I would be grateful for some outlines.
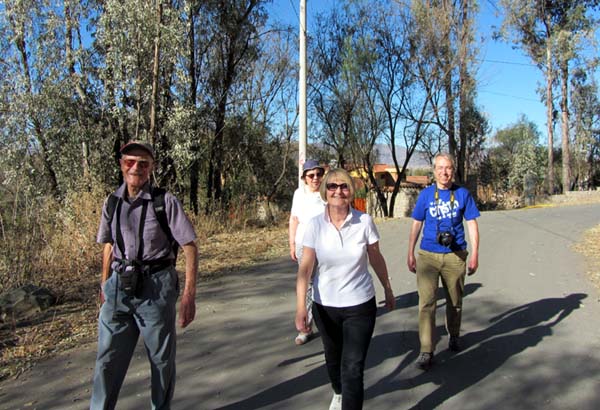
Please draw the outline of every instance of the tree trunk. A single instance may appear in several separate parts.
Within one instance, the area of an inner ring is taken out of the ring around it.
[[[153,144],[157,145],[157,128],[156,124],[158,92],[159,83],[160,61],[161,31],[163,8],[162,1],[158,0],[156,15],[156,33],[154,43],[154,54],[152,80],[152,89],[150,109],[150,124],[149,133]]]
[[[74,88],[80,99],[77,110],[78,120],[80,124],[83,128],[87,128],[87,124],[88,124],[85,106],[87,103],[87,96],[81,85],[80,78],[76,72],[75,67],[75,63],[73,55],[73,37],[72,35],[74,27],[73,17],[71,11],[70,4],[65,1],[65,58],[70,78]],[[89,154],[89,148],[84,136],[82,136],[81,151],[82,156],[81,161],[84,179],[89,182],[90,175]]]
[[[189,60],[188,73],[190,86],[189,95],[189,106],[195,109],[197,102],[196,58],[195,49],[195,23],[198,10],[193,4],[195,2],[189,2],[189,8],[188,13],[189,19],[188,42],[188,56]],[[199,145],[197,139],[192,141],[191,148],[193,154],[193,158],[190,167],[190,205],[195,215],[197,215],[199,211],[198,191],[199,185],[199,160],[197,156],[199,152]]]
[[[377,181],[374,176],[373,167],[369,158],[368,155],[363,158],[363,162],[365,166],[369,180],[371,185],[375,190],[377,198],[382,210],[384,218],[386,218],[389,216],[389,212],[388,208],[387,199],[384,194],[381,187],[377,183]]]
[[[57,198],[59,195],[58,183],[55,171],[48,154],[48,145],[42,129],[42,125],[30,104],[28,104],[28,115],[33,125],[35,135],[39,145],[38,146],[40,158],[43,165],[44,171],[49,182],[50,186],[50,193]],[[11,19],[13,26],[14,32],[19,34],[15,37],[14,41],[20,55],[23,72],[26,81],[25,88],[30,101],[34,101],[33,88],[32,83],[26,43],[24,34],[25,28],[22,22],[17,23]],[[18,29],[15,25],[19,25]]]
[[[73,31],[75,26],[70,6],[66,1],[65,10],[66,27],[65,34],[65,58],[69,74],[73,83],[74,88],[82,103],[85,104],[87,101],[87,96],[81,84],[80,77],[76,72],[75,67],[75,60],[73,56]]]
[[[570,153],[569,142],[569,133],[570,129],[569,124],[568,97],[568,84],[569,76],[568,61],[561,61],[561,110],[562,114],[561,118],[562,122],[562,168],[563,192],[570,191],[574,188],[571,185]]]
[[[553,93],[552,86],[554,79],[554,72],[552,66],[552,56],[551,45],[548,43],[546,47],[546,103],[547,123],[548,145],[548,160],[547,183],[548,194],[554,194],[555,183],[554,170],[553,145],[554,116],[553,113]]]
[[[457,150],[458,148],[456,139],[455,104],[455,97],[453,87],[453,68],[451,50],[452,50],[451,37],[451,24],[448,22],[446,32],[443,37],[442,54],[442,65],[441,70],[444,74],[443,80],[445,95],[445,102],[447,114],[448,152],[456,158],[458,153]],[[453,7],[449,0],[443,0],[442,5],[448,19],[451,19]]]
[[[219,103],[216,115],[215,128],[215,133],[211,148],[210,157],[207,185],[207,200],[206,213],[211,212],[212,207],[220,205],[222,198],[222,172],[223,150],[224,131],[225,127],[226,103],[226,97],[224,96]]]
[[[457,152],[456,159],[456,177],[458,182],[462,183],[466,182],[466,176],[465,172],[466,166],[466,152],[468,140],[467,129],[468,113],[472,104],[470,96],[471,94],[472,84],[468,69],[469,60],[468,55],[469,51],[470,23],[468,12],[468,1],[461,0],[460,5],[460,9],[461,17],[458,29],[460,34],[459,55],[459,137],[460,145]]]

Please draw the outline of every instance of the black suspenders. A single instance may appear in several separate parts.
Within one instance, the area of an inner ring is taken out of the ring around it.
[[[149,200],[143,200],[142,208],[138,233],[138,249],[137,253],[136,260],[141,263],[143,259],[144,242],[143,235],[145,222],[147,214],[148,204]],[[121,215],[121,211],[123,199],[119,198],[116,210],[116,239],[117,245],[121,253],[122,259],[127,259],[126,256],[124,242],[121,231],[121,226],[120,221]]]

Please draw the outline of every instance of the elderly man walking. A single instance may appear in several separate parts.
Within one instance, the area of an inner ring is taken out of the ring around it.
[[[419,299],[419,326],[420,352],[416,364],[419,369],[428,370],[433,363],[435,344],[435,336],[436,294],[440,278],[445,292],[446,302],[446,326],[449,336],[449,350],[454,351],[460,350],[460,342],[459,338],[465,277],[467,271],[469,275],[474,274],[478,267],[479,237],[477,219],[480,215],[474,200],[468,190],[453,183],[455,164],[453,157],[448,154],[438,154],[434,159],[434,169],[435,183],[422,191],[417,200],[412,216],[414,220],[410,231],[407,261],[408,269],[416,274]],[[466,221],[471,243],[471,255],[467,265],[468,254],[463,219]],[[417,260],[414,253],[417,241],[423,227],[423,234]]]
[[[121,148],[120,166],[125,182],[104,202],[97,242],[104,244],[101,286],[102,305],[99,316],[98,347],[90,409],[94,410],[114,408],[140,333],[143,338],[151,368],[151,391],[152,409],[169,409],[175,386],[176,318],[176,303],[180,288],[175,266],[177,248],[181,245],[185,258],[185,282],[179,310],[179,324],[185,328],[195,317],[195,297],[198,262],[195,232],[180,203],[174,196],[164,190],[152,187],[149,181],[155,159],[154,150],[146,142],[132,141]]]

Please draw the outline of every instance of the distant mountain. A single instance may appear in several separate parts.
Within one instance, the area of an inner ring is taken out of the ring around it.
[[[415,151],[410,159],[408,167],[409,169],[430,168],[431,166],[428,156],[423,152]],[[375,148],[374,148],[377,153],[377,162],[384,164],[393,165],[392,153],[390,147],[386,144],[376,144]],[[398,165],[402,166],[405,160],[407,151],[405,147],[396,147],[396,157],[398,161]]]

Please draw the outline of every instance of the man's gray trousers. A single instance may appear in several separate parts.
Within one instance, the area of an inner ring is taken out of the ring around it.
[[[141,332],[151,367],[151,393],[153,410],[169,410],[174,391],[175,375],[176,337],[175,329],[176,317],[176,302],[179,292],[177,275],[173,267],[144,276],[142,285],[134,297],[127,297],[118,287],[119,276],[115,271],[103,286],[105,301],[100,309],[98,333],[98,350],[94,375],[93,388],[90,410],[115,409],[119,392]]]

